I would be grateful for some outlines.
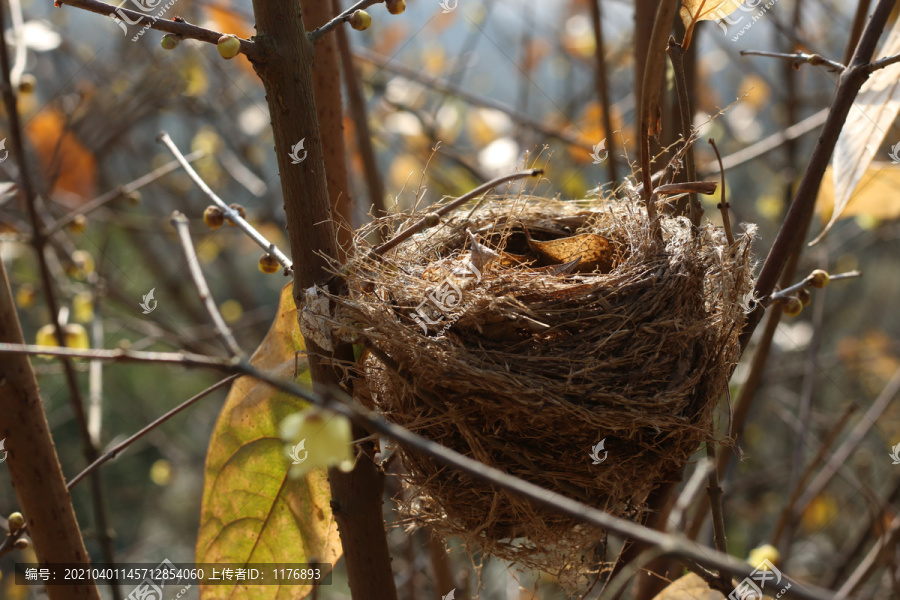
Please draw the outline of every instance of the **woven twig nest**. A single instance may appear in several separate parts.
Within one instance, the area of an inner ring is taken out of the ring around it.
[[[729,246],[722,230],[709,224],[693,234],[686,218],[661,218],[661,236],[653,236],[644,210],[628,202],[604,200],[566,202],[532,198],[491,198],[473,211],[463,207],[436,227],[420,232],[378,260],[361,249],[343,271],[349,284],[349,296],[334,297],[344,331],[374,348],[358,364],[368,398],[387,419],[481,462],[622,517],[640,518],[650,489],[677,474],[702,442],[713,438],[712,416],[738,355],[738,337],[752,289],[750,246],[752,230]],[[559,574],[577,570],[580,553],[596,544],[603,534],[443,466],[416,452],[401,450],[406,475],[405,516],[444,535],[454,535],[484,552]],[[422,216],[394,215],[361,230],[359,240],[377,226],[397,233]]]

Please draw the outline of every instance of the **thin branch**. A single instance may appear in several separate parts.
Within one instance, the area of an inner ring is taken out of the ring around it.
[[[791,54],[763,51],[741,50],[740,53],[743,56],[759,56],[783,59],[794,61],[793,66],[797,70],[801,64],[809,64],[813,66],[828,65],[833,72],[843,72],[846,68],[844,64],[825,58],[818,54],[809,54],[801,52]]]
[[[494,179],[482,185],[452,201],[429,213],[440,217],[450,212],[454,209],[504,183],[527,177],[534,177],[543,174],[543,169],[530,169],[530,170],[511,174]],[[428,217],[424,217],[417,222],[401,232],[393,238],[372,250],[373,255],[382,255],[422,230],[436,224]]]
[[[801,289],[810,287],[813,278],[812,274],[802,281],[774,293],[766,299],[760,301],[767,306],[773,302],[780,301]],[[839,274],[830,275],[828,280],[833,281],[860,277],[861,273],[855,270]]]
[[[605,47],[602,26],[602,17],[601,0],[589,0],[592,22],[595,38],[595,60],[596,66],[595,85],[600,103],[602,107],[602,125],[610,146],[614,144],[613,135],[611,109],[608,86],[607,67],[605,55]],[[610,181],[615,182],[617,178],[617,162],[616,153],[609,152],[607,158],[607,167]]]
[[[115,200],[140,189],[178,168],[180,162],[172,161],[129,183],[115,188],[80,206],[58,220],[46,230],[46,235],[51,236],[74,221],[78,216],[87,214]],[[192,162],[206,155],[204,151],[196,151],[185,156],[186,162]]]
[[[729,246],[734,245],[734,239],[728,210],[730,206],[726,200],[726,189],[725,172],[722,163],[721,156],[713,138],[710,138],[708,141],[714,150],[718,161],[721,175],[721,198],[717,207],[721,212],[723,221],[723,225]]]
[[[672,530],[679,531],[683,531],[686,511],[693,502],[700,490],[704,479],[707,479],[708,471],[714,468],[715,464],[707,458],[699,461],[696,468],[679,495],[672,510],[669,522]]]
[[[67,488],[70,492],[82,479],[105,463],[116,457],[123,451],[148,433],[206,396],[232,382],[240,376],[235,374],[223,379],[202,391],[173,408],[109,450],[74,477],[67,484]]]
[[[118,362],[139,362],[169,364],[175,364],[186,366],[226,369],[234,363],[233,359],[220,358],[191,353],[179,352],[160,352],[138,351],[123,348],[113,349],[78,349],[50,346],[43,346],[27,344],[0,343],[0,354],[12,353],[80,358]]]
[[[185,157],[173,142],[167,132],[163,131],[157,137],[157,141],[164,143],[200,190],[222,210],[226,217],[251,238],[256,244],[273,257],[288,271],[292,270],[292,261],[280,251],[275,244],[270,242],[261,234],[234,209],[229,206],[220,198],[216,195],[190,165]]]
[[[728,554],[722,500],[723,491],[720,485],[717,470],[711,469],[708,475],[708,493],[710,501],[714,532],[714,540],[717,550],[724,554]],[[729,586],[730,578],[724,572],[720,571],[718,581],[720,591],[726,591]],[[716,449],[712,443],[706,442],[707,457],[711,464],[716,464]]]
[[[216,45],[223,33],[200,27],[188,23],[182,19],[176,20],[167,20],[153,17],[143,13],[119,7],[96,0],[56,0],[56,5],[67,5],[110,17],[118,21],[120,17],[126,17],[129,24],[138,25],[161,31],[178,35],[184,38],[196,40]],[[246,55],[251,61],[260,62],[265,58],[263,51],[255,42],[238,38],[240,42],[240,52]]]
[[[799,122],[762,140],[732,154],[725,157],[722,162],[726,171],[736,167],[768,153],[782,145],[813,131],[826,122],[829,111],[827,108],[822,110]],[[712,161],[700,167],[700,174],[703,176],[719,171],[718,161]]]
[[[311,43],[315,43],[326,34],[336,28],[344,22],[348,21],[353,13],[358,10],[362,10],[372,5],[384,2],[386,0],[361,0],[332,19],[327,23],[316,29],[307,33],[307,37]]]
[[[896,63],[900,62],[900,54],[888,57],[875,61],[868,66],[869,74],[877,70],[885,68]]]
[[[900,540],[900,516],[895,516],[888,529],[874,545],[868,554],[844,583],[837,593],[839,597],[843,597],[853,592],[869,578],[877,567],[884,552],[889,549],[893,551]]]
[[[190,236],[188,219],[182,213],[175,211],[172,216],[171,223],[175,228],[183,249],[189,271],[196,287],[200,298],[211,318],[218,333],[231,353],[235,357],[243,357],[244,354],[224,320],[211,294],[199,264],[195,249]]]

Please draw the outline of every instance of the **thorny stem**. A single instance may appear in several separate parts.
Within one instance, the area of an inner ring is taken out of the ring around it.
[[[280,251],[274,243],[270,242],[246,220],[240,216],[239,212],[228,205],[213,192],[188,162],[185,157],[173,142],[167,132],[163,131],[157,136],[157,140],[165,144],[196,185],[224,212],[226,217],[251,238],[256,244],[273,257],[285,268],[286,272],[292,270],[292,261]]]

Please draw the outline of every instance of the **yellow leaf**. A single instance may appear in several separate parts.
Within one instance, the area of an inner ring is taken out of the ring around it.
[[[861,88],[835,146],[832,177],[825,176],[825,180],[834,180],[833,209],[831,218],[823,230],[812,243],[816,243],[846,211],[848,204],[855,198],[854,192],[869,175],[870,166],[887,133],[900,112],[900,64],[895,64],[886,68],[876,71]],[[891,56],[900,53],[900,21],[896,21],[878,56]],[[900,155],[900,142],[892,147],[891,158]],[[888,203],[893,194],[883,196],[884,201]]]
[[[234,382],[213,432],[207,457],[199,533],[195,561],[207,563],[304,563],[315,557],[318,562],[335,564],[342,553],[336,525],[331,514],[327,474],[324,468],[314,469],[300,478],[289,478],[290,462],[285,458],[279,425],[287,416],[305,408],[308,404],[247,377],[242,377]],[[297,323],[297,314],[292,295],[292,285],[283,287],[276,320],[250,361],[255,367],[278,377],[290,379],[294,373],[296,352],[305,348]],[[245,585],[237,584],[202,586],[203,600],[242,598],[250,600],[302,599],[310,593],[311,585]],[[305,367],[305,360],[300,360],[300,367]]]
[[[697,21],[719,19],[726,17],[742,6],[746,0],[683,0],[680,14],[683,22],[686,28],[697,22]]]
[[[871,164],[860,179],[855,192],[848,200],[839,213],[835,213],[835,192],[832,166],[828,167],[822,181],[817,200],[817,209],[820,213],[823,222],[833,223],[840,218],[846,218],[863,216],[883,220],[891,220],[900,217],[900,196],[895,192],[900,186],[900,165],[876,162]]]

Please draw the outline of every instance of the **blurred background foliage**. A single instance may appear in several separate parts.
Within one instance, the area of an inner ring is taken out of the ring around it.
[[[394,17],[379,4],[370,9],[374,23],[366,32],[349,31],[389,210],[404,210],[464,192],[491,177],[525,165],[546,167],[537,195],[579,199],[598,186],[608,191],[622,184],[626,163],[636,159],[632,40],[633,4],[626,0],[601,1],[613,135],[606,135],[594,80],[596,47],[588,0],[459,0],[457,9],[444,13],[438,0],[409,0],[406,14]],[[242,204],[263,234],[287,251],[277,170],[263,89],[244,56],[225,63],[212,46],[185,39],[174,52],[160,48],[161,33],[130,27],[126,36],[112,20],[79,10],[28,0],[22,4],[26,53],[19,98],[29,154],[0,163],[0,173],[8,182],[22,160],[35,166],[47,224],[82,209],[92,200],[172,162],[154,136],[165,128],[181,149],[204,153],[193,164],[222,199]],[[811,307],[780,325],[760,390],[727,477],[724,502],[731,552],[740,556],[767,540],[798,479],[797,456],[807,465],[835,426],[835,449],[900,368],[897,184],[889,179],[857,191],[843,221],[802,259],[798,279],[819,266],[834,273],[859,268],[864,276],[815,292]],[[55,234],[50,261],[69,321],[84,323],[94,346],[224,353],[191,284],[168,217],[176,209],[188,215],[202,265],[216,299],[243,348],[251,352],[269,327],[285,277],[257,271],[258,248],[234,228],[207,229],[200,218],[208,202],[181,170],[176,170],[91,212]],[[791,68],[790,62],[740,55],[740,50],[806,51],[841,60],[856,4],[826,0],[781,0],[737,40],[713,22],[703,23],[693,43],[698,164],[704,177],[719,179],[707,138],[713,137],[726,157],[827,108],[838,76],[823,66]],[[161,427],[102,469],[116,558],[121,561],[193,560],[206,446],[224,394],[220,391]],[[898,484],[900,467],[892,467],[887,451],[900,440],[900,406],[891,403],[828,485],[803,510],[790,551],[792,574],[823,583],[848,551],[854,536],[879,533],[879,500]],[[112,445],[217,379],[203,371],[116,363],[103,369],[101,447]],[[735,221],[760,224],[759,258],[767,251],[816,136],[812,132],[729,169],[727,190]],[[14,187],[0,188],[0,252],[10,271],[27,341],[52,320],[41,292],[35,258],[27,244],[27,216]],[[476,569],[464,550],[455,547],[449,558],[461,597],[502,598],[558,597],[553,580],[495,563]],[[60,369],[55,361],[35,358],[42,394],[65,474],[71,478],[86,465]],[[401,598],[436,597],[424,535],[396,527],[389,534]],[[165,15],[245,37],[253,34],[250,0],[179,0]],[[354,123],[345,101],[345,130],[357,226],[367,218],[373,202],[365,183]],[[93,560],[101,557],[87,485],[72,494]],[[21,553],[0,560],[0,598],[25,598],[36,590],[12,586],[11,562],[30,558]],[[594,164],[589,150],[603,139],[619,163],[618,181],[610,182],[606,164]],[[0,513],[18,509],[5,470],[0,470]],[[338,570],[335,585],[318,590],[322,598],[350,597]],[[159,307],[146,316],[138,305],[152,287]],[[813,394],[812,410],[805,420],[797,415],[802,394]],[[748,371],[747,359],[736,371],[731,392],[734,399]],[[719,221],[715,197],[704,199],[707,219]],[[78,362],[80,382],[87,398],[88,364]],[[819,214],[823,224],[831,212],[825,197]],[[886,140],[900,142],[900,132],[892,129]],[[389,479],[389,492],[399,494],[396,478]],[[877,157],[888,161],[888,146]]]

